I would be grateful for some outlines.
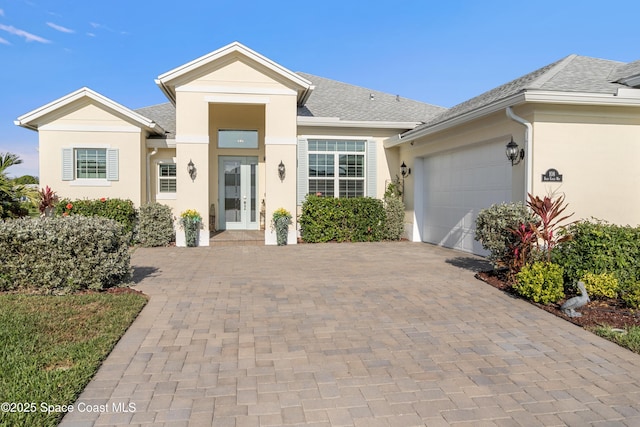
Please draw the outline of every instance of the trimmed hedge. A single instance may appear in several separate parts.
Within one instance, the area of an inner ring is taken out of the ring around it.
[[[301,236],[305,242],[314,243],[334,241],[343,242],[348,241],[352,242],[379,241],[385,238],[385,226],[386,214],[382,200],[367,197],[349,198],[342,198],[320,197],[310,194],[304,201],[300,218]]]
[[[141,246],[148,247],[166,246],[175,240],[174,220],[171,207],[155,202],[142,205],[138,212],[138,221],[136,227],[135,239]]]
[[[130,280],[131,273],[130,269],[129,236],[122,225],[112,220],[99,217],[70,216],[44,219],[19,219],[0,222],[0,291],[24,291],[47,294],[58,294],[87,289],[100,290],[119,285]]]
[[[102,217],[114,220],[118,222],[123,226],[126,233],[132,233],[137,219],[137,212],[132,201],[127,199],[114,199],[102,198],[97,200],[83,199],[71,200],[67,199],[61,200],[56,204],[56,214],[67,216],[80,215],[89,217],[94,216]]]
[[[478,215],[476,222],[475,240],[481,242],[483,248],[489,251],[488,259],[493,263],[494,267],[499,268],[510,265],[514,255],[511,250],[518,240],[516,235],[511,231],[516,229],[522,224],[527,224],[534,221],[534,215],[528,210],[527,206],[521,203],[504,203],[500,204],[495,204],[488,208],[481,210]]]
[[[608,273],[615,275],[622,287],[630,286],[640,281],[640,227],[620,226],[596,220],[596,221],[583,221],[570,225],[567,231],[573,238],[556,247],[552,255],[553,261],[563,267],[565,280],[569,283],[579,281],[586,273],[593,273],[597,274]]]

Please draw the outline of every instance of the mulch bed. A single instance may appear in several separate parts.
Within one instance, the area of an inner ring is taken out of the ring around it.
[[[578,310],[582,315],[581,317],[571,318],[565,315],[559,308],[565,300],[562,300],[554,304],[545,305],[528,301],[532,304],[540,308],[579,326],[590,329],[600,326],[606,326],[614,328],[623,328],[631,326],[640,326],[640,310],[628,309],[621,300],[606,299],[592,301],[585,306]],[[483,281],[496,288],[516,297],[521,298],[511,287],[507,282],[504,274],[494,270],[476,273],[476,278]],[[568,299],[575,295],[567,295]]]

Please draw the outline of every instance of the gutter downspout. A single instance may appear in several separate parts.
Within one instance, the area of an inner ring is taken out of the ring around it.
[[[146,161],[146,182],[147,198],[146,203],[150,203],[151,201],[151,195],[150,180],[151,182],[150,173],[150,161],[151,157],[157,153],[158,149],[159,148],[154,148],[152,152],[148,153],[147,152]]]
[[[531,144],[533,128],[532,129],[532,124],[523,118],[515,114],[510,106],[506,107],[506,116],[526,127],[524,146],[525,145],[525,184],[525,189],[524,200],[526,201],[529,193],[530,195],[532,190],[531,178],[532,164],[532,149]]]

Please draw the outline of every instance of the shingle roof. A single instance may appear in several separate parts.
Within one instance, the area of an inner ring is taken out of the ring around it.
[[[309,80],[316,86],[304,106],[298,108],[297,116],[314,117],[337,117],[342,120],[358,121],[411,122],[425,122],[446,110],[445,108],[361,87],[348,84],[325,78],[304,73],[296,73]],[[176,122],[175,115],[175,107],[169,102],[134,110],[138,113],[155,121],[167,132],[166,137],[171,138],[175,137]]]
[[[610,76],[610,80],[614,82],[620,82],[628,78],[640,75],[640,60],[618,66]]]
[[[158,123],[165,131],[165,138],[175,138],[176,126],[176,115],[175,106],[169,102],[164,103],[146,107],[135,110],[138,113]]]
[[[445,108],[378,91],[373,90],[305,73],[298,72],[299,75],[312,82],[315,88],[304,106],[298,108],[298,116],[315,117],[337,117],[342,120],[365,121],[418,122],[425,122],[446,110]]]
[[[614,94],[622,85],[614,82],[610,76],[627,64],[615,61],[601,59],[575,55],[570,55],[558,61],[548,65],[455,106],[426,123],[409,132],[418,131],[483,107],[521,92],[532,90],[574,92],[605,93]]]

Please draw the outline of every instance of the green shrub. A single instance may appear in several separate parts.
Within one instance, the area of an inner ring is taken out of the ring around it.
[[[640,282],[635,282],[637,283],[630,284],[621,290],[620,295],[621,293],[621,298],[626,304],[628,306],[635,309],[640,308]]]
[[[404,233],[405,209],[404,203],[400,197],[389,194],[383,198],[385,213],[384,240],[399,240],[403,237]]]
[[[555,264],[548,262],[536,262],[530,265],[526,265],[516,276],[517,282],[512,286],[520,295],[539,303],[546,304],[556,302],[564,297],[563,286],[563,272],[561,267]]]
[[[601,298],[617,298],[619,287],[619,283],[617,279],[613,274],[605,273],[593,274],[595,273],[587,273],[582,276],[581,281],[585,283],[585,287],[589,296],[596,299]]]
[[[141,206],[138,213],[138,221],[136,225],[136,240],[141,246],[148,247],[166,246],[175,240],[175,234],[173,214],[170,207],[157,202],[153,202]]]
[[[137,212],[131,200],[102,198],[95,200],[84,199],[72,200],[66,199],[60,200],[56,207],[56,215],[67,215],[98,216],[114,220],[120,223],[124,228],[126,233],[132,233],[137,219]]]
[[[488,259],[493,263],[495,267],[504,267],[510,265],[514,255],[511,253],[510,248],[515,245],[518,239],[512,230],[517,229],[520,225],[529,223],[534,221],[534,217],[523,203],[504,203],[502,204],[495,204],[488,208],[481,210],[478,215],[476,222],[475,240],[480,242],[483,248],[489,251]]]
[[[25,291],[39,293],[63,293],[84,289],[94,289],[98,290],[116,286],[130,279],[130,255],[128,247],[128,236],[117,222],[105,218],[93,217],[72,216],[43,219],[23,219],[0,222],[0,291]]]
[[[575,282],[587,273],[613,273],[623,287],[640,281],[640,227],[621,226],[609,224],[602,221],[582,221],[571,225],[567,230],[572,239],[557,246],[552,255],[552,261],[563,267],[566,282]]]
[[[379,241],[384,238],[385,212],[383,204],[381,200],[366,197],[352,198],[334,198],[309,195],[304,201],[300,218],[301,236],[305,242],[312,243],[335,241],[341,242],[346,241],[358,242],[367,241]]]

